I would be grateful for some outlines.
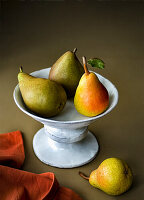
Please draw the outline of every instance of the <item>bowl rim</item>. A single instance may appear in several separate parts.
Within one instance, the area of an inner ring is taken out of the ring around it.
[[[113,105],[107,109],[102,113],[96,116],[87,118],[87,119],[68,121],[61,121],[48,118],[41,117],[35,114],[30,113],[29,111],[22,108],[18,103],[16,97],[16,91],[19,86],[19,84],[16,85],[14,89],[13,96],[15,102],[19,109],[25,113],[26,114],[39,121],[44,121],[48,123],[52,123],[65,124],[73,124],[89,122],[94,121],[99,118],[107,114],[117,105],[119,97],[118,91],[114,84],[109,80],[103,76],[95,72],[96,71],[89,70],[89,71],[94,73],[100,77],[101,77],[112,85],[115,91],[114,94],[115,94],[114,97],[115,95],[115,100]],[[32,75],[43,70],[48,70],[46,69],[50,70],[50,66],[49,68],[46,68],[32,72],[32,73],[29,74]]]

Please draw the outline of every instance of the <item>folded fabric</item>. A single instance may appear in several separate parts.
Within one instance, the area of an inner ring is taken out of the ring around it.
[[[60,186],[55,177],[54,173],[49,172],[41,174],[36,174],[17,169],[12,168],[7,166],[9,165],[13,167],[20,168],[24,161],[25,156],[24,151],[22,136],[20,131],[17,131],[13,132],[4,134],[0,134],[0,190],[0,200],[82,200],[75,192],[70,189],[64,187],[60,187]],[[4,165],[8,165],[6,166],[2,166]]]
[[[23,141],[22,136],[20,131],[16,131],[8,133],[0,134],[0,164],[9,166],[19,168],[21,167],[24,161],[25,157]]]

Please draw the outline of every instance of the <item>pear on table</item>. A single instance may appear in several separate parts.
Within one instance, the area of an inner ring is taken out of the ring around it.
[[[62,86],[55,82],[47,79],[34,77],[28,74],[23,72],[22,68],[21,66],[18,76],[19,86],[22,97],[24,102],[28,109],[29,109],[35,113],[43,117],[51,117],[56,115],[60,113],[63,109],[66,103],[67,97],[66,93]]]
[[[74,103],[76,110],[81,114],[90,117],[96,116],[96,115],[100,114],[106,110],[109,104],[109,96],[107,90],[104,86],[99,80],[95,73],[91,72],[89,72],[86,63],[86,59],[87,58],[83,57],[83,63],[85,72],[82,76],[77,87],[74,99]]]
[[[92,186],[101,190],[110,195],[119,195],[127,191],[130,187],[132,185],[133,177],[131,169],[129,167],[126,162],[120,159],[116,158],[108,158],[101,163],[97,169],[91,172],[90,177],[85,176],[82,172],[79,172],[79,175],[85,179],[87,179]]]
[[[73,97],[75,94],[76,89],[78,85],[79,81],[81,77],[84,72],[83,66],[81,64],[78,59],[76,55],[76,49],[77,51],[76,47],[73,51],[68,51],[61,56],[54,64],[51,69],[49,75],[49,79],[57,82],[63,86],[66,91],[68,97]]]

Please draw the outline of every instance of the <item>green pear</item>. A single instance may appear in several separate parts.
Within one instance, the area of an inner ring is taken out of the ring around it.
[[[91,185],[101,190],[110,195],[119,195],[127,191],[130,187],[132,185],[133,177],[131,169],[129,167],[126,162],[120,159],[116,158],[108,158],[102,162],[96,170],[92,171],[92,174],[91,172],[90,177],[86,177],[82,172],[79,172],[80,176],[88,180]]]
[[[57,82],[63,86],[67,93],[68,97],[73,97],[75,93],[77,87],[80,79],[82,75],[84,72],[84,70],[76,55],[76,49],[77,51],[76,47],[72,53],[72,51],[68,51],[61,56],[55,63],[52,67],[49,74],[49,79]]]
[[[60,113],[63,109],[66,103],[67,97],[66,93],[63,87],[57,83],[53,81],[44,78],[40,78],[34,77],[22,71],[22,68],[20,68],[20,71],[18,75],[19,86],[21,94],[25,104],[27,107],[29,109],[35,113],[43,117],[51,117],[56,115]]]

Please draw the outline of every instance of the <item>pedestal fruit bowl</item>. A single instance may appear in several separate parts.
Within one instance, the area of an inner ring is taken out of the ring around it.
[[[54,117],[48,118],[44,118],[37,115],[33,113],[27,109],[24,103],[20,92],[19,85],[16,86],[13,94],[15,102],[21,111],[38,121],[45,126],[39,130],[35,135],[33,139],[33,148],[36,155],[40,160],[46,164],[57,167],[62,168],[71,168],[81,166],[91,161],[96,155],[98,151],[98,144],[95,136],[88,130],[88,126],[97,119],[109,113],[116,105],[118,101],[118,92],[115,86],[107,79],[100,75],[96,73],[97,76],[102,83],[106,88],[108,92],[109,96],[109,105],[107,109],[101,114],[94,117],[87,117],[82,115],[77,112],[75,108],[73,103],[73,99],[67,100],[65,107],[62,112],[58,115]],[[36,77],[47,78],[50,70],[50,68],[46,68],[32,73],[30,74]]]

